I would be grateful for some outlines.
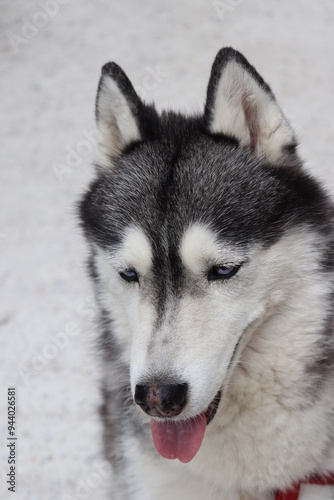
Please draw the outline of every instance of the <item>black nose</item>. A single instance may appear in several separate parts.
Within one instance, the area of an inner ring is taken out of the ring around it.
[[[134,398],[136,403],[150,416],[167,417],[173,417],[179,415],[185,406],[188,388],[187,383],[183,383],[179,384],[172,384],[136,385]]]

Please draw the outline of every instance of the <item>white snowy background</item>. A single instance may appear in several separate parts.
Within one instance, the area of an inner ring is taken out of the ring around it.
[[[95,149],[94,120],[94,99],[101,66],[110,59],[122,65],[143,99],[156,101],[159,110],[165,106],[189,111],[202,109],[211,65],[218,49],[230,45],[244,53],[271,86],[298,134],[307,168],[323,181],[334,194],[334,87],[334,0],[224,0],[216,2],[209,0],[41,0],[37,1],[1,0],[0,21],[1,183],[0,241],[1,277],[0,323],[0,498],[26,500],[111,499],[103,493],[109,476],[100,455],[100,426],[96,411],[99,403],[98,368],[94,355],[94,300],[85,269],[86,249],[75,214],[75,204],[91,178]],[[7,388],[13,385],[17,388],[18,481],[16,494],[7,492],[5,475],[8,471],[6,440]]]

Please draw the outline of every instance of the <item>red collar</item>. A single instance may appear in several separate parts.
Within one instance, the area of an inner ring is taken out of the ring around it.
[[[296,485],[291,489],[287,491],[283,492],[276,492],[275,496],[275,500],[298,500],[299,492],[300,492],[301,484],[305,484],[328,485],[334,485],[334,473],[327,476],[313,476],[307,480],[303,481]]]

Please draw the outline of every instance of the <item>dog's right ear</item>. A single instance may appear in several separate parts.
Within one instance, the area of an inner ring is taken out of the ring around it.
[[[96,100],[96,119],[98,131],[98,165],[103,168],[108,169],[113,168],[113,158],[119,156],[124,148],[133,142],[141,139],[139,124],[139,119],[142,103],[131,83],[121,68],[116,63],[108,63],[103,66],[98,88]]]

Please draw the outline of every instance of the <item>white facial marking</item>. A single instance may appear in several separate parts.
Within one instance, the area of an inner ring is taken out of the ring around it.
[[[237,251],[234,247],[225,243],[222,247],[212,230],[203,224],[198,223],[187,228],[181,240],[180,247],[180,254],[183,264],[193,273],[200,273],[205,265],[222,264],[242,260],[242,253]]]
[[[122,356],[129,363],[129,354],[135,337],[140,340],[150,329],[141,325],[147,325],[153,320],[154,312],[148,302],[139,304],[140,294],[137,283],[131,284],[124,282],[120,276],[120,272],[133,267],[141,278],[150,271],[152,263],[152,252],[150,243],[143,230],[135,226],[131,226],[125,231],[123,240],[118,248],[107,250],[95,246],[95,263],[99,271],[99,288],[98,299],[105,310],[110,311],[113,322],[113,333],[117,341],[123,345]]]
[[[152,251],[150,242],[142,229],[136,226],[132,226],[126,231],[120,250],[113,253],[110,258],[110,261],[120,268],[133,268],[140,274],[147,274],[152,265]]]

